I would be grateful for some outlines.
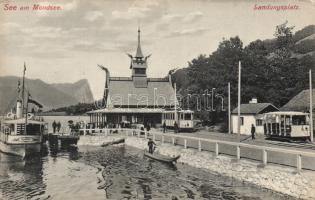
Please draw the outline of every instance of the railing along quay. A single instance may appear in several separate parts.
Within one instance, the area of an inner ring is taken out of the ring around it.
[[[135,136],[140,137],[142,136],[146,139],[150,137],[155,141],[161,141],[162,144],[166,142],[166,138],[171,139],[171,144],[175,145],[181,145],[175,142],[178,139],[182,139],[184,142],[183,146],[185,149],[188,148],[187,141],[194,141],[198,142],[197,147],[198,151],[212,151],[204,148],[205,143],[214,143],[214,152],[217,157],[220,153],[220,145],[227,145],[236,147],[236,159],[239,160],[241,159],[241,147],[259,150],[262,152],[262,157],[260,160],[265,167],[268,162],[268,152],[275,152],[283,154],[290,154],[296,156],[296,167],[298,171],[302,170],[302,157],[306,157],[315,158],[315,152],[308,152],[297,150],[288,149],[273,147],[255,145],[237,142],[217,140],[213,139],[201,138],[181,135],[179,134],[164,133],[152,131],[147,132],[146,130],[133,129],[125,128],[107,128],[103,129],[99,128],[93,129],[80,129],[80,132],[86,135],[86,133],[104,133],[105,136],[112,133],[125,132],[127,136]],[[157,139],[157,136],[159,136],[160,140]],[[247,157],[242,156],[243,159]],[[190,148],[196,148],[191,146]]]

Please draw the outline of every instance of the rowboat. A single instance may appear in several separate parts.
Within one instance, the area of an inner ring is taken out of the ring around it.
[[[109,142],[104,143],[100,146],[105,147],[111,145],[123,143],[125,142],[125,139],[123,138],[121,139],[116,140]]]
[[[152,154],[146,151],[144,151],[144,156],[145,156],[151,159],[166,163],[176,163],[177,161],[180,157],[180,155],[179,155],[175,157],[170,157],[155,153]]]

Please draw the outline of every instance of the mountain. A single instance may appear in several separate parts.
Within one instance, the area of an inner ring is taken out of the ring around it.
[[[79,81],[73,84],[65,84],[67,89],[63,89],[61,86],[55,87],[56,84],[50,84],[46,83],[39,79],[29,79],[25,78],[25,84],[26,88],[30,91],[31,97],[36,100],[44,106],[43,110],[48,110],[56,108],[63,107],[80,103],[82,99],[89,100],[93,101],[93,97],[91,92],[89,88],[88,81],[84,80]],[[16,102],[17,94],[17,88],[19,77],[9,76],[0,77],[0,113],[4,114],[14,107]],[[82,86],[82,88],[79,87]],[[73,91],[70,90],[73,89]]]
[[[50,84],[54,87],[60,91],[67,94],[71,94],[77,100],[81,103],[90,103],[94,101],[92,93],[90,89],[89,83],[88,83],[87,79],[83,79],[73,83],[66,83]]]

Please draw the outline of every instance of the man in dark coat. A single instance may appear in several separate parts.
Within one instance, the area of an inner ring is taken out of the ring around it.
[[[166,131],[166,121],[164,121],[163,126],[163,133],[167,132]]]
[[[56,125],[57,130],[58,134],[61,128],[61,123],[59,121]]]
[[[154,141],[150,138],[148,142],[149,152],[149,153],[153,154],[154,150],[154,148],[156,145]]]
[[[57,125],[55,121],[54,120],[52,124],[53,132],[54,134],[56,131],[56,127]]]
[[[256,130],[254,124],[252,124],[251,131],[252,140],[256,139],[255,138],[255,134]]]
[[[178,133],[178,125],[176,121],[174,123],[174,132],[177,133]]]
[[[149,132],[151,127],[150,128],[150,124],[148,123],[146,128],[147,130],[147,132]]]

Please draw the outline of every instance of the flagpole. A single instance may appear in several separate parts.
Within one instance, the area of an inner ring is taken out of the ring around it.
[[[23,79],[22,80],[22,118],[24,114],[24,109],[25,107],[24,102],[25,98],[24,94],[25,96],[24,92],[25,94],[25,77],[26,65],[24,61]]]
[[[28,105],[29,93],[27,92],[26,107],[25,122],[25,124],[24,135],[28,134],[27,133],[26,128],[27,130],[27,119],[28,109]]]

